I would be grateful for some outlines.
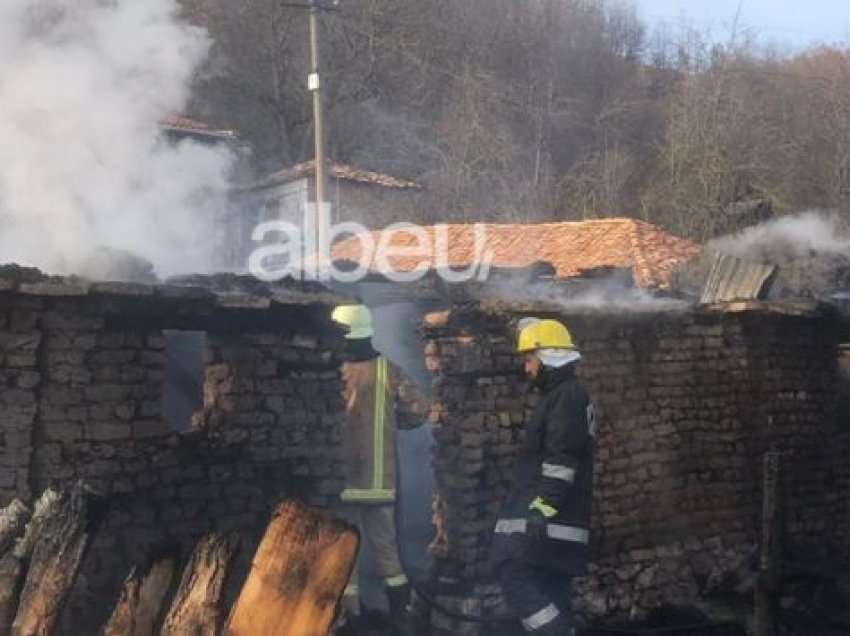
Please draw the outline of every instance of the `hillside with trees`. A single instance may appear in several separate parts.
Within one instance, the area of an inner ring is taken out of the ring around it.
[[[532,220],[635,216],[699,241],[727,232],[766,211],[782,214],[816,207],[850,213],[850,51],[823,47],[790,54],[771,49],[734,27],[720,40],[686,28],[675,35],[648,28],[631,4],[586,0],[342,0],[337,11],[323,15],[323,41],[331,156],[362,167],[417,179],[426,185],[427,203],[422,220]],[[306,87],[308,47],[305,9],[274,0],[180,0],[186,18],[209,29],[214,43],[208,65],[196,79],[192,113],[237,129],[254,148],[258,174],[312,157],[310,97]]]

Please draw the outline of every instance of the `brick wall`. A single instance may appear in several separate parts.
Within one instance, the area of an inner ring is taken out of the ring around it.
[[[222,294],[203,289],[112,285],[77,287],[70,283],[11,284],[0,277],[0,504],[16,496],[28,500],[50,485],[65,485],[81,477],[110,496],[108,515],[84,565],[65,618],[68,634],[99,627],[130,567],[163,542],[186,546],[208,529],[239,530],[245,543],[239,567],[244,570],[273,503],[288,494],[321,506],[332,506],[342,486],[337,433],[343,417],[336,354],[342,339],[327,317],[335,298],[294,294]],[[578,313],[559,316],[572,328],[584,355],[580,376],[594,397],[599,425],[592,572],[580,585],[582,610],[595,615],[636,615],[661,602],[691,601],[747,562],[756,543],[760,503],[760,457],[772,445],[784,451],[786,522],[793,543],[837,544],[846,554],[850,537],[850,479],[848,431],[831,420],[838,354],[835,326],[828,316],[774,313],[764,307],[747,311],[623,315]],[[487,547],[527,417],[537,398],[526,390],[514,349],[514,315],[467,307],[425,322],[426,363],[434,379],[433,425],[437,444],[434,466],[439,489],[447,504],[448,554],[436,562],[439,573],[479,581],[488,580]],[[164,419],[161,406],[167,353],[163,328],[205,331],[204,407],[196,416],[193,431],[177,434]],[[456,605],[474,611],[498,605],[498,589],[482,584],[477,603]]]
[[[214,529],[239,532],[243,540],[242,571],[274,505],[283,496],[294,496],[318,506],[330,507],[343,487],[338,432],[343,416],[337,352],[342,343],[340,331],[330,325],[328,301],[288,304],[252,299],[253,308],[222,306],[231,300],[200,290],[120,286],[108,291],[39,284],[0,294],[0,505],[16,497],[29,500],[49,486],[65,486],[80,478],[108,496],[109,511],[83,567],[65,616],[67,633],[94,633],[110,609],[132,564],[142,562],[156,546],[173,545],[187,549],[201,533]],[[205,330],[204,408],[195,417],[193,430],[177,434],[162,412],[167,352],[163,328]]]
[[[850,470],[842,456],[850,447],[847,433],[839,432],[830,416],[835,394],[837,347],[835,326],[827,316],[794,316],[751,307],[749,311],[617,315],[601,313],[556,315],[572,329],[584,356],[579,375],[593,397],[598,420],[592,572],[580,585],[583,612],[601,615],[638,615],[660,603],[690,602],[721,582],[723,575],[746,566],[759,530],[761,457],[772,446],[784,451],[786,524],[792,543],[833,542],[850,553]],[[434,376],[435,400],[431,414],[437,440],[435,463],[440,492],[447,502],[448,557],[439,563],[441,573],[470,579],[490,576],[485,560],[493,522],[507,488],[514,455],[523,435],[523,424],[537,398],[529,394],[519,374],[520,362],[515,353],[512,317],[475,310],[456,311],[426,319],[426,361]]]

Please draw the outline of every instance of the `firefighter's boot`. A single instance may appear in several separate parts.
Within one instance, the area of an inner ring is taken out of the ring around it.
[[[409,608],[411,596],[411,589],[409,584],[405,584],[400,586],[387,586],[385,589],[389,604],[390,620],[400,635],[406,636],[413,633]]]

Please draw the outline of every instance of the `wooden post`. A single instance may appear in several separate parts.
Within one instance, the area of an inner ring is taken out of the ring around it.
[[[11,632],[12,636],[47,636],[55,632],[63,605],[72,588],[87,548],[99,524],[103,508],[96,503],[96,499],[86,486],[79,481],[71,491],[62,494],[57,508],[46,520],[34,549]]]
[[[177,555],[169,555],[157,559],[147,568],[140,570],[134,567],[124,584],[121,596],[112,614],[103,631],[103,636],[157,636],[158,625],[165,609],[166,597],[172,586],[177,570]]]
[[[234,608],[225,633],[229,636],[326,636],[332,624],[338,604],[352,571],[358,550],[359,536],[355,527],[293,501],[287,501],[277,508],[255,555],[250,572]]]
[[[754,628],[754,636],[775,636],[775,607],[781,573],[781,525],[780,521],[781,497],[780,487],[781,481],[781,454],[773,449],[764,455],[763,481],[762,534],[758,574],[755,595]]]
[[[181,581],[161,631],[161,636],[218,636],[227,613],[221,605],[225,581],[239,544],[238,536],[234,534],[225,537],[214,533],[203,538],[196,546],[189,561],[185,567]]]

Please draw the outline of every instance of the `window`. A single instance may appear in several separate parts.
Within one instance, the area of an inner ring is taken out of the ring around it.
[[[203,407],[204,368],[203,355],[206,342],[205,332],[196,331],[180,331],[166,330],[164,334],[166,341],[166,373],[163,403],[163,415],[174,431],[185,431],[191,428],[192,415]]]

